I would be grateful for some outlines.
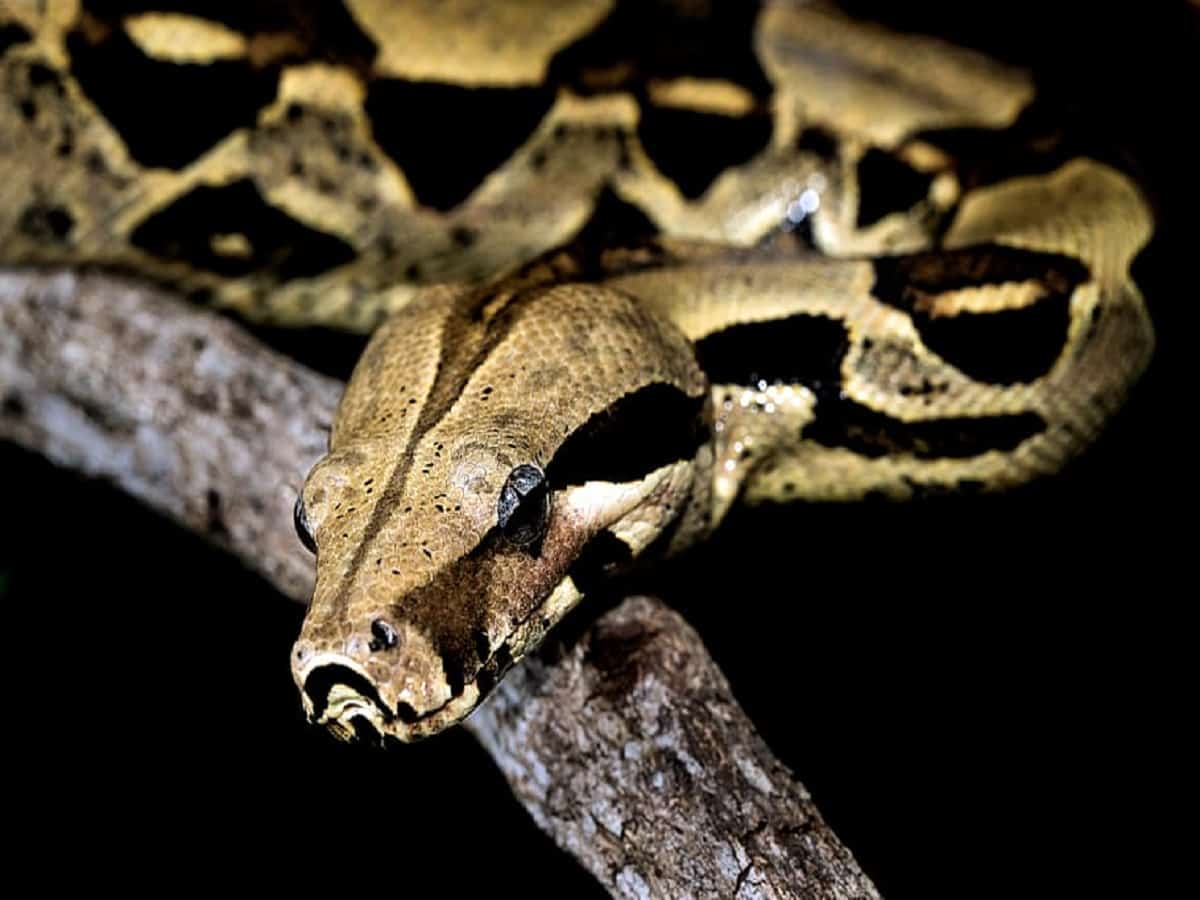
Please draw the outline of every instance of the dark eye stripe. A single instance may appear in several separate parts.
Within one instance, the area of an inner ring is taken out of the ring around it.
[[[598,533],[588,541],[571,567],[569,574],[579,590],[586,595],[594,592],[613,577],[619,571],[633,560],[633,552],[630,546],[606,528]]]
[[[645,386],[619,399],[605,410],[593,416],[561,445],[546,470],[548,480],[554,488],[593,481],[627,482],[639,480],[654,470],[672,462],[694,458],[699,447],[709,436],[703,420],[704,396],[692,397],[672,385],[658,383]]]

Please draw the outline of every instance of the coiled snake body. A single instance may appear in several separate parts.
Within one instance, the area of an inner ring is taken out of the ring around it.
[[[601,0],[507,5],[480,16],[471,1],[405,5],[359,0],[307,10],[245,12],[237,21],[66,0],[1,8],[0,221],[5,263],[95,265],[134,271],[255,319],[375,330],[344,396],[326,457],[310,473],[295,514],[300,536],[319,554],[316,593],[292,662],[308,712],[337,733],[422,737],[457,721],[579,600],[615,570],[693,545],[717,527],[735,502],[841,499],[1003,489],[1054,471],[1095,437],[1150,358],[1153,332],[1129,265],[1152,232],[1140,191],[1122,172],[1031,130],[1039,109],[1028,75],[936,41],[853,22],[823,4],[719,5],[700,23],[681,4],[617,5]],[[171,93],[175,104],[150,128],[135,84]],[[223,98],[198,116],[187,98]]]

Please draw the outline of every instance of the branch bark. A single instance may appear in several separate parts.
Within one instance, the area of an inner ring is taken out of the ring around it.
[[[515,669],[466,725],[491,755],[531,817],[615,896],[691,896],[873,898],[876,890],[820,816],[805,789],[759,738],[694,630],[656,600],[632,597],[588,627],[572,644],[542,652]],[[341,385],[267,349],[227,319],[189,307],[160,292],[107,276],[16,271],[0,273],[0,434],[69,468],[103,478],[227,549],[293,599],[306,601],[313,577],[311,560],[292,535],[290,508],[304,475],[323,450]]]

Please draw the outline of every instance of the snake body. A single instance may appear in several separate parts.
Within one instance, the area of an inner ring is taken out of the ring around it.
[[[310,473],[296,508],[297,530],[318,556],[316,593],[291,663],[309,716],[340,734],[420,738],[461,720],[564,614],[613,573],[698,543],[740,502],[838,500],[1004,489],[1055,471],[1096,437],[1147,363],[1154,337],[1129,265],[1153,231],[1147,204],[1128,175],[1035,130],[1039,102],[1028,74],[929,38],[890,32],[814,3],[717,4],[697,18],[686,3],[537,2],[482,8],[470,1],[401,5],[364,0],[284,10],[266,3],[219,22],[149,4],[51,0],[0,7],[0,229],[4,263],[91,265],[133,271],[253,319],[374,331],[341,402],[328,454]],[[148,129],[130,86],[156,77],[184,113]],[[212,113],[188,122],[187,93],[225,92]]]

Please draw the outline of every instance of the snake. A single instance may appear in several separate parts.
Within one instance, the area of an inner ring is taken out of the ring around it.
[[[1149,201],[1120,162],[1064,132],[1027,72],[935,38],[855,19],[831,3],[577,0],[267,3],[207,7],[164,0],[0,0],[0,263],[131,272],[252,323],[370,333],[333,421],[328,452],[308,474],[293,510],[297,536],[316,556],[316,587],[290,662],[308,719],[344,739],[415,741],[462,721],[568,612],[623,573],[678,554],[710,537],[736,505],[998,492],[1053,474],[1092,443],[1123,402],[1153,353],[1154,329],[1130,266],[1154,233]]]

